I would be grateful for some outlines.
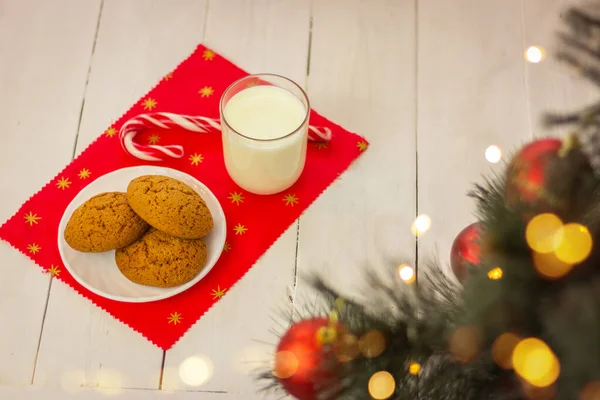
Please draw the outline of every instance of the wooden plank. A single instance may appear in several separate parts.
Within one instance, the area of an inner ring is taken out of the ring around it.
[[[236,394],[218,393],[212,393],[193,391],[182,391],[172,392],[152,390],[134,389],[92,388],[87,387],[74,390],[68,387],[64,388],[41,387],[25,386],[0,386],[0,398],[14,400],[36,400],[40,399],[49,400],[104,400],[108,399],[115,400],[194,400],[200,398],[203,400],[239,400]]]
[[[540,62],[536,63],[529,62],[525,63],[531,125],[534,136],[551,136],[562,135],[568,132],[569,128],[565,126],[555,130],[545,130],[540,122],[543,114],[549,111],[568,112],[580,109],[598,100],[598,88],[588,81],[581,78],[575,71],[558,62],[554,56],[558,45],[557,33],[566,29],[560,16],[570,7],[574,5],[572,1],[562,0],[550,0],[546,1],[523,1],[524,54],[531,47],[539,48],[544,56]]]
[[[380,272],[396,267],[401,262],[414,263],[415,239],[409,228],[415,217],[416,196],[415,107],[415,2],[386,0],[328,0],[314,2],[311,61],[309,80],[309,95],[314,107],[329,118],[348,129],[364,136],[370,143],[368,150],[316,201],[300,220],[299,254],[299,276],[317,271],[347,297],[354,297],[357,290],[365,289],[364,273],[367,267]],[[300,280],[298,307],[303,308],[313,297],[310,290]]]
[[[4,190],[0,199],[0,218],[2,222],[13,215],[19,206],[51,179],[71,158],[94,36],[100,1],[75,2],[67,0],[50,0],[42,2],[31,0],[7,0],[0,3],[0,168]],[[0,246],[0,327],[0,381],[4,383],[31,383],[50,279],[30,260],[2,242]],[[43,224],[43,210],[30,210],[40,216]]]
[[[293,286],[297,227],[294,223],[265,254],[244,278],[198,322],[178,344],[167,353],[163,387],[170,389],[192,387],[180,379],[179,367],[187,358],[200,355],[209,359],[214,368],[211,378],[196,388],[208,391],[226,391],[244,399],[264,399],[265,397],[256,393],[257,387],[250,372],[260,366],[267,366],[272,353],[272,346],[264,343],[275,343],[275,337],[268,329],[281,329],[279,323],[271,319],[275,307],[291,305],[287,299],[289,287]],[[210,3],[205,40],[205,44],[251,73],[268,72],[284,75],[301,85],[305,84],[309,39],[310,5],[308,0],[291,0],[284,2],[273,0],[223,0]]]
[[[205,1],[188,0],[164,1],[133,0],[124,2],[117,0],[105,0],[100,21],[98,37],[94,53],[77,148],[78,153],[99,135],[116,119],[190,53],[201,39],[204,23]],[[64,285],[59,283],[52,285],[47,321],[44,328],[38,365],[39,379],[47,381],[49,385],[59,385],[62,377],[74,375],[86,386],[109,385],[136,388],[158,388],[163,352],[148,342],[140,335],[118,322]]]
[[[453,276],[449,268],[449,254],[452,243],[459,231],[474,220],[474,202],[465,195],[474,182],[482,182],[481,174],[489,174],[493,171],[502,171],[503,163],[491,164],[485,159],[485,149],[491,145],[497,145],[507,156],[531,136],[525,76],[520,1],[484,2],[473,0],[459,0],[447,3],[434,0],[420,0],[418,16],[418,178],[419,213],[430,215],[431,229],[419,239],[419,260],[436,256],[447,268],[448,275]]]

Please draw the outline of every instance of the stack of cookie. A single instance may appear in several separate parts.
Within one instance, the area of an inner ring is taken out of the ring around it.
[[[64,236],[66,243],[75,250],[83,252],[103,252],[115,250],[115,261],[120,271],[131,281],[142,285],[165,288],[179,286],[192,280],[205,265],[207,257],[207,249],[203,239],[214,227],[214,222],[210,211],[201,196],[185,183],[169,177],[157,175],[145,175],[137,178],[130,182],[126,192],[110,192],[98,194],[88,200],[76,209],[66,225]]]

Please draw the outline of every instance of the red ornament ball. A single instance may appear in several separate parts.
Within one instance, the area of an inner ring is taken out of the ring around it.
[[[311,319],[303,320],[291,326],[281,339],[276,349],[274,375],[279,378],[281,386],[290,394],[301,400],[316,400],[315,384],[331,377],[319,367],[324,359],[324,346],[319,333],[321,329],[331,328],[330,320],[326,318],[313,318]]]
[[[551,197],[548,187],[548,171],[550,163],[559,156],[559,152],[563,144],[560,139],[552,138],[543,138],[531,142],[524,146],[513,158],[509,164],[507,169],[506,190],[506,200],[509,205],[523,204],[531,206],[534,206],[549,202]]]
[[[465,228],[458,234],[453,243],[451,249],[451,266],[452,270],[459,282],[463,282],[468,273],[468,268],[471,266],[477,266],[480,262],[480,257],[481,249],[478,242],[481,234],[481,225],[478,223],[472,223]]]

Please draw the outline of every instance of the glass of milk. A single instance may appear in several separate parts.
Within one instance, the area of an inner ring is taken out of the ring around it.
[[[220,102],[220,108],[223,150],[226,169],[235,183],[248,192],[263,195],[279,193],[291,187],[300,177],[305,165],[310,107],[308,97],[301,87],[287,78],[272,74],[258,74],[248,76],[236,81],[225,90]]]

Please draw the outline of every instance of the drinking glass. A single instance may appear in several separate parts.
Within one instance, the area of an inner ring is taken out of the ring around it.
[[[281,192],[289,188],[298,180],[305,166],[310,109],[308,97],[302,88],[290,79],[274,74],[255,74],[237,80],[226,89],[221,98],[220,107],[223,152],[226,169],[233,181],[243,189],[249,192],[262,195],[268,195]]]

